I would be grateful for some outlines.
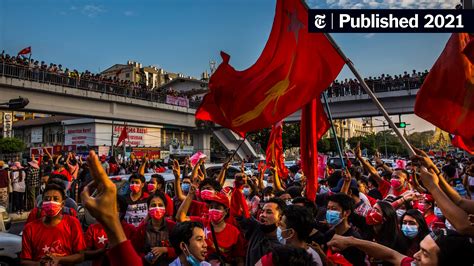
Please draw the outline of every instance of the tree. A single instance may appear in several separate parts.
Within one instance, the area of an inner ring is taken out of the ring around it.
[[[15,138],[3,138],[1,139],[0,140],[0,153],[5,154],[9,154],[14,153],[23,152],[26,146],[24,142],[22,140]]]

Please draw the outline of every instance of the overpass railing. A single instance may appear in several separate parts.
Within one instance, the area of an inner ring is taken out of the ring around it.
[[[6,62],[2,62],[0,65],[0,76],[15,78],[49,84],[103,93],[155,102],[167,104],[166,100],[167,92],[145,89],[131,85],[123,85],[103,80],[103,81],[92,80],[87,78],[82,78],[78,76],[70,76],[66,74],[55,73],[37,68],[32,68],[27,66],[23,66],[15,64],[10,64]],[[201,102],[189,98],[189,108],[197,108]]]

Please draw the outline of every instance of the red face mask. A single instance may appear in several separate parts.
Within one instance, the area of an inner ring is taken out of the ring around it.
[[[51,217],[53,217],[57,215],[62,209],[61,203],[53,201],[44,201],[42,204],[42,208],[45,212],[46,216]]]
[[[222,220],[222,219],[224,216],[224,211],[215,209],[209,209],[208,214],[210,219],[213,223],[217,223]]]
[[[156,219],[154,220],[159,220],[164,216],[166,211],[165,207],[151,207],[148,212],[151,218]]]
[[[367,213],[366,219],[366,223],[369,225],[379,225],[383,223],[383,216],[374,209],[373,209]]]
[[[130,184],[130,190],[134,193],[138,193],[140,190],[140,185],[138,184]]]
[[[422,213],[424,214],[426,210],[426,206],[427,207],[425,203],[423,202],[419,202],[415,203],[413,207],[416,209],[417,209]]]
[[[390,181],[391,187],[395,189],[396,189],[400,188],[402,184],[400,180],[398,179],[392,178]]]
[[[147,190],[150,192],[154,190],[156,186],[154,185],[156,184],[150,183],[147,185]]]

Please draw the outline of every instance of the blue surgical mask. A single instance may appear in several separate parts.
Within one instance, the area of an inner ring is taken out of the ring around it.
[[[277,238],[279,242],[283,245],[287,244],[286,243],[286,241],[282,236],[282,231],[280,227],[278,227],[276,231]]]
[[[415,225],[408,225],[404,224],[403,226],[402,224],[402,231],[405,236],[411,239],[415,238],[418,234],[418,227]]]
[[[187,262],[192,266],[199,266],[201,265],[200,261],[193,256],[189,251],[189,250],[186,245],[187,252],[185,253],[187,253],[186,258]]]
[[[339,211],[331,210],[327,210],[326,213],[326,219],[329,225],[335,225],[339,223],[341,219],[340,216],[341,213]]]
[[[292,205],[292,200],[287,200],[285,201],[286,205]]]
[[[439,218],[443,218],[444,216],[440,208],[436,206],[434,208],[434,212],[435,216]]]
[[[186,193],[188,193],[190,189],[190,184],[186,183],[183,183],[181,186],[182,191]]]
[[[243,189],[243,193],[245,196],[249,196],[250,194],[250,188],[248,187],[244,187]]]
[[[286,241],[287,239],[282,236],[282,232],[284,231],[288,231],[290,229],[282,230],[279,226],[276,231],[278,241],[283,245],[287,244],[286,243]]]

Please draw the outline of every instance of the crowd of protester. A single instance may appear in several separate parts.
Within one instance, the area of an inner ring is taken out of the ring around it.
[[[195,94],[202,94],[203,90],[195,89],[185,92],[178,91],[172,88],[164,88],[147,86],[145,83],[134,82],[127,80],[123,80],[119,79],[117,74],[115,77],[108,77],[88,71],[80,72],[76,69],[72,69],[66,68],[59,64],[50,63],[49,66],[45,61],[40,61],[23,56],[11,56],[3,51],[0,57],[0,74],[41,82],[101,92],[165,103],[167,96],[183,97],[189,100],[190,107],[197,107],[202,99]]]
[[[364,80],[370,89],[375,93],[382,92],[419,89],[429,71],[419,72],[413,70],[411,74],[407,73],[406,71],[402,74],[392,76],[388,74],[387,75],[383,74],[381,76],[365,78]],[[327,97],[337,97],[353,95],[361,95],[366,93],[359,82],[355,79],[346,79],[343,81],[335,80],[327,90]]]
[[[363,158],[358,145],[353,151],[359,162],[353,164],[347,159],[347,169],[326,168],[325,178],[319,180],[319,188],[314,200],[304,192],[307,181],[298,164],[290,167],[288,176],[279,177],[271,166],[267,177],[264,165],[259,165],[259,171],[252,175],[246,175],[244,169],[233,177],[234,183],[230,186],[225,182],[229,163],[225,163],[216,176],[207,176],[204,166],[205,157],[194,165],[187,159],[181,164],[174,160],[169,166],[153,163],[145,157],[140,160],[134,158],[125,165],[114,158],[99,157],[92,151],[85,162],[71,153],[66,156],[53,156],[45,151],[45,157],[31,159],[26,168],[15,162],[8,168],[0,170],[0,205],[4,205],[9,190],[4,189],[5,177],[13,183],[14,209],[31,208],[23,233],[21,260],[23,265],[44,264],[73,264],[90,260],[96,265],[414,265],[474,265],[474,224],[471,216],[474,212],[474,202],[470,199],[474,190],[474,158],[456,158],[449,156],[432,160],[420,149],[404,169],[392,169],[378,157],[374,158],[375,165]],[[82,203],[97,222],[86,226],[77,219],[77,193],[82,195]],[[108,176],[129,172],[127,192],[119,196],[116,186]],[[171,167],[174,177],[174,192],[167,191],[162,172]],[[30,206],[22,207],[25,196]],[[145,179],[145,173],[152,173],[150,180]],[[7,164],[0,161],[0,167],[5,168]]]

